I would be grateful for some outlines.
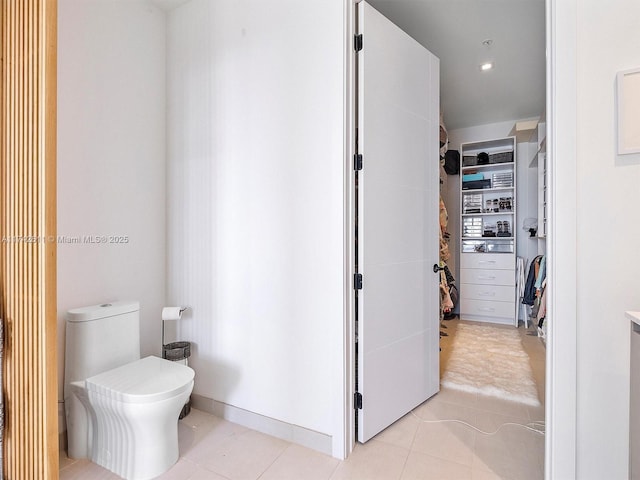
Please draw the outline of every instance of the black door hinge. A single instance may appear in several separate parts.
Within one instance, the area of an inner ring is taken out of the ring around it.
[[[362,290],[363,278],[362,274],[356,273],[354,275],[354,289],[358,290]]]
[[[362,34],[358,34],[354,36],[354,48],[357,53],[363,49],[363,36]]]
[[[362,409],[363,402],[362,395],[361,393],[357,392],[355,392],[354,395],[354,409]]]
[[[354,157],[354,170],[358,171],[362,170],[363,166],[363,158],[362,154],[355,154]]]

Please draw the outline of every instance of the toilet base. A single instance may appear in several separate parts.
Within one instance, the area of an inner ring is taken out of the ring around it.
[[[94,392],[88,393],[97,424],[93,431],[93,446],[91,456],[93,462],[128,480],[146,480],[154,478],[169,470],[179,459],[178,438],[178,417],[191,391],[192,387],[180,395],[151,404],[139,403],[122,403]]]
[[[179,416],[179,420],[184,418],[189,414],[191,410],[191,406],[192,402],[191,403],[191,398],[190,396],[187,402],[186,402],[181,411]]]

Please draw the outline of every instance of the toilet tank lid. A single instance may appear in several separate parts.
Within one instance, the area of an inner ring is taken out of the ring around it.
[[[120,301],[118,302],[113,302],[72,309],[68,311],[66,317],[68,322],[81,322],[90,321],[98,319],[139,311],[139,301]]]

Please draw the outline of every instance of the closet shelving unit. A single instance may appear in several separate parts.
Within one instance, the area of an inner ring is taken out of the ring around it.
[[[537,234],[538,246],[537,250],[539,255],[546,253],[546,240],[548,229],[547,221],[548,217],[548,205],[547,176],[548,161],[546,147],[546,123],[543,115],[537,125],[537,129],[531,139],[532,143],[537,146],[534,156],[530,163],[529,168],[537,168]],[[548,315],[544,320],[542,328],[538,328],[538,335],[545,344],[549,321]]]
[[[537,194],[538,206],[537,222],[538,227],[537,232],[537,238],[545,241],[547,232],[547,216],[548,212],[547,205],[547,187],[546,180],[547,176],[546,133],[546,123],[542,120],[538,123],[535,138],[531,138],[537,145],[537,149],[530,164],[530,168],[537,168],[538,176],[538,190]],[[544,253],[544,243],[539,248],[539,253]]]
[[[516,300],[516,238],[517,230],[516,207],[517,195],[516,176],[516,137],[506,137],[498,139],[461,144],[460,233],[460,314],[463,319],[503,324],[517,325],[518,304]]]

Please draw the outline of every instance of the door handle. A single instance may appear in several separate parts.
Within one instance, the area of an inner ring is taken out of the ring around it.
[[[480,296],[489,297],[489,296],[493,297],[495,296],[495,292],[479,292],[478,295]]]
[[[495,311],[495,309],[490,307],[481,307],[477,310],[491,312]]]
[[[433,271],[434,273],[438,273],[440,271],[444,270],[444,267],[440,267],[438,264],[434,264],[433,267]]]

